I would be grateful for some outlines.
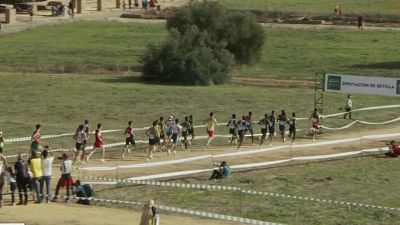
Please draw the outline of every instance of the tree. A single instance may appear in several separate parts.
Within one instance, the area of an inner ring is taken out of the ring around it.
[[[148,46],[142,59],[142,70],[143,78],[156,81],[170,83],[179,83],[193,85],[198,85],[221,84],[229,81],[229,70],[235,63],[248,64],[256,62],[260,59],[262,47],[264,43],[265,37],[262,27],[254,21],[254,19],[245,13],[237,11],[229,11],[219,4],[215,2],[194,2],[178,10],[178,12],[167,20],[167,26],[169,33],[167,40],[158,46],[153,44]]]
[[[201,2],[194,2],[185,7],[181,8],[176,14],[167,20],[167,28],[171,30],[175,28],[182,34],[194,26],[198,27],[200,31],[206,31],[215,42],[224,41],[227,43],[226,47],[234,56],[237,63],[246,64],[251,64],[260,60],[263,46],[265,39],[265,34],[260,24],[257,24],[253,17],[244,12],[238,11],[232,11],[225,8],[217,2],[212,2],[205,1]]]
[[[193,85],[223,84],[229,80],[229,69],[234,63],[233,55],[229,51],[225,49],[227,43],[221,42],[216,42],[210,38],[206,31],[201,31],[196,27],[191,27],[191,29],[187,30],[182,34],[175,29],[171,29],[169,38],[160,46],[152,45],[148,46],[142,59],[142,67],[143,77],[148,80],[157,80],[161,82],[178,83]]]

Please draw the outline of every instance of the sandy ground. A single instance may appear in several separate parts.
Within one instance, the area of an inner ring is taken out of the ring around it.
[[[137,224],[141,215],[139,211],[93,206],[83,206],[70,203],[55,203],[36,205],[30,203],[28,206],[6,206],[0,209],[0,222],[24,222],[31,225],[39,224],[44,225],[63,224],[76,225],[86,225],[91,224],[102,225]],[[155,167],[150,170],[143,169],[131,170],[126,172],[122,171],[101,172],[91,172],[86,174],[101,176],[120,177],[131,177],[135,175],[140,175],[162,173],[172,171],[186,170],[195,168],[210,168],[211,160],[205,160],[189,164],[185,163],[176,165]],[[363,148],[374,147],[383,145],[382,140],[365,141],[362,146],[358,143],[354,143],[338,146],[328,146],[317,149],[300,149],[291,153],[295,155],[310,155],[323,154],[353,150],[357,150]],[[233,223],[183,215],[167,214],[169,215],[162,214],[162,224],[172,225],[189,224],[194,225],[201,224],[218,225]],[[233,158],[228,159],[231,165],[244,163],[257,162],[282,158],[286,158],[291,155],[287,152],[282,152],[270,153]],[[321,137],[325,140],[340,139],[372,134],[393,133],[400,131],[400,126],[398,125],[391,128],[353,132],[352,133],[340,134],[335,133]],[[136,158],[132,157],[131,160],[125,160],[111,159],[105,163],[94,160],[84,166],[108,166],[138,163],[143,163],[143,158],[140,157]],[[205,152],[198,150],[191,152],[181,152],[178,158],[184,158],[189,156],[216,153],[220,153],[235,150],[219,147],[209,149]],[[163,154],[158,153],[157,161],[172,160]],[[302,139],[297,143],[311,143],[310,139]],[[9,196],[5,196],[5,203],[9,204]],[[56,172],[58,162],[52,167]],[[275,141],[274,146],[280,145],[279,141]],[[249,147],[245,147],[244,150],[256,147],[253,146]],[[75,175],[82,172],[75,170]],[[117,216],[119,219],[110,219]],[[100,186],[95,188],[103,189]],[[83,178],[83,175],[77,176]],[[64,194],[63,190],[60,194]]]
[[[140,212],[127,210],[92,206],[84,206],[71,203],[70,204],[62,203],[53,203],[49,204],[34,205],[32,204],[25,206],[4,207],[0,209],[0,222],[21,222],[30,225],[80,225],[130,225],[139,224],[141,214]],[[211,220],[198,217],[192,217],[180,215],[169,215],[161,214],[160,217],[161,224],[166,225],[201,225],[205,224],[210,225],[233,225],[238,223]]]

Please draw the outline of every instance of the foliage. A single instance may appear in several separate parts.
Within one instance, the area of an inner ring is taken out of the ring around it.
[[[211,39],[218,41],[216,42],[223,41],[228,42],[226,47],[235,57],[236,62],[243,64],[249,64],[254,63],[260,60],[262,49],[265,39],[264,31],[260,25],[256,23],[253,17],[242,11],[230,11],[223,6],[216,2],[194,2],[179,10],[176,15],[167,20],[167,28],[170,29],[176,28],[182,34],[189,30],[194,26],[198,27],[202,31],[207,31]]]
[[[159,47],[155,45],[149,45],[142,59],[143,65],[142,69],[144,78],[150,80],[155,79],[162,82],[167,82],[180,83],[194,85],[220,84],[225,83],[229,80],[229,69],[233,64],[233,56],[226,50],[224,42],[216,42],[209,38],[207,32],[203,31],[199,31],[196,27],[193,27],[182,34],[176,30],[171,30],[169,38]]]

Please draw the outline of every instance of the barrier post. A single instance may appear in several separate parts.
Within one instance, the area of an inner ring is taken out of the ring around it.
[[[97,11],[102,11],[102,0],[97,0]]]
[[[16,22],[16,9],[12,8],[13,9],[9,8],[6,8],[5,11],[5,21],[7,24],[11,24]]]
[[[79,13],[79,14],[83,12],[84,10],[84,4],[85,4],[84,0],[77,0],[77,13]]]

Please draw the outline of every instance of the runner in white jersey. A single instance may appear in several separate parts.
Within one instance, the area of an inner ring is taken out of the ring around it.
[[[176,145],[178,141],[180,132],[181,132],[182,127],[179,124],[179,120],[177,119],[175,119],[175,121],[172,126],[171,131],[172,129],[172,135],[171,137],[172,141],[172,145],[171,150],[172,150],[174,155],[176,155]],[[170,150],[168,150],[168,155],[170,155]]]
[[[83,149],[84,146],[87,139],[87,136],[83,125],[80,125],[76,131],[74,138],[76,141],[75,152],[75,156],[73,161],[74,165],[76,161],[80,162],[82,161]]]
[[[174,124],[173,117],[171,114],[165,124],[165,128],[167,139],[167,146],[170,143],[172,135],[172,128]]]
[[[232,118],[228,121],[227,126],[228,128],[229,126],[229,132],[231,136],[230,145],[231,147],[233,142],[236,146],[238,138],[237,133],[237,127],[236,114],[232,114]]]

